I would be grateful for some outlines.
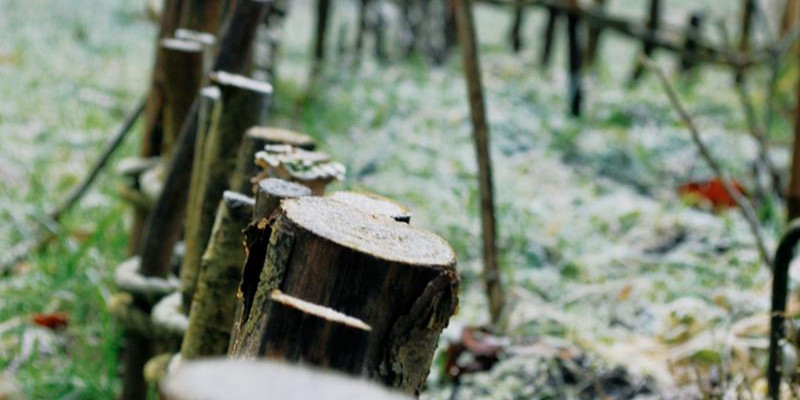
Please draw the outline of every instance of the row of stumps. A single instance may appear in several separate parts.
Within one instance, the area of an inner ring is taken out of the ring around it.
[[[186,222],[187,230],[179,277],[165,278],[156,290],[150,289],[151,314],[131,318],[130,303],[114,312],[128,327],[149,338],[164,353],[151,359],[144,369],[147,379],[158,385],[168,367],[194,359],[225,356],[236,358],[274,358],[328,368],[377,381],[410,394],[417,393],[425,383],[439,335],[456,309],[458,281],[453,252],[445,241],[434,234],[410,225],[411,214],[408,209],[390,200],[369,193],[337,192],[323,197],[325,184],[343,175],[343,168],[323,153],[312,151],[314,144],[308,137],[288,130],[258,127],[247,129],[236,156],[220,163],[234,166],[233,173],[211,177],[209,170],[226,169],[214,161],[213,132],[221,127],[219,121],[211,131],[200,135],[207,148],[193,173]],[[139,273],[140,258],[124,262],[117,279],[121,288],[142,295],[149,279]],[[209,237],[197,239],[201,246],[190,245],[190,236],[199,232],[208,223]],[[180,394],[187,382],[171,386],[171,398],[191,398]],[[211,387],[220,382],[213,380],[189,382],[186,390],[207,384]],[[194,189],[198,181],[203,187],[218,184],[223,193]],[[201,256],[193,271],[188,261],[200,250]],[[217,204],[209,214],[202,213],[214,196]],[[172,355],[180,342],[180,358]],[[233,370],[242,365],[231,363]]]
[[[345,378],[283,365],[267,366],[237,362],[214,364],[208,376],[178,373],[172,385],[162,385],[168,371],[194,371],[191,360],[214,357],[272,359],[309,365],[366,379],[406,394],[415,394],[423,387],[440,333],[456,309],[458,284],[453,251],[442,238],[411,225],[408,209],[388,199],[365,193],[338,192],[325,196],[326,184],[344,178],[344,167],[319,150],[307,135],[266,125],[273,87],[245,76],[253,36],[246,30],[266,14],[264,1],[239,0],[218,40],[203,32],[180,30],[159,42],[159,53],[164,61],[160,75],[161,124],[158,157],[141,157],[120,164],[129,183],[120,191],[146,219],[139,224],[141,234],[133,235],[133,256],[118,267],[115,276],[119,291],[110,301],[111,312],[125,327],[122,399],[143,399],[155,390],[168,399],[233,398],[243,389],[219,392],[229,381],[223,370],[274,387],[305,377],[339,386]],[[321,399],[331,387],[321,387],[315,392]],[[365,384],[358,382],[348,385],[357,390]],[[261,373],[270,367],[284,372]],[[364,390],[385,391],[367,385]]]

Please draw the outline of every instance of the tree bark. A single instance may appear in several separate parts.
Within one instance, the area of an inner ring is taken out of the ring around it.
[[[241,328],[229,354],[238,357],[266,356],[319,364],[376,380],[409,393],[417,393],[425,382],[439,335],[457,306],[458,280],[453,252],[445,241],[434,234],[383,218],[376,218],[338,201],[320,197],[305,197],[284,201],[269,221],[271,232],[262,271],[252,300],[246,292],[242,300],[253,305],[242,314]],[[329,323],[335,324],[342,340],[323,330]],[[331,309],[338,313],[335,318],[329,318]]]
[[[489,130],[486,119],[484,98],[478,50],[470,0],[458,0],[456,10],[459,35],[462,51],[465,76],[468,91],[475,147],[478,164],[479,186],[481,201],[481,213],[483,248],[483,277],[489,302],[489,310],[492,322],[497,324],[501,317],[505,302],[505,295],[501,280],[497,257],[496,238],[496,225],[494,207],[492,175],[489,138]]]
[[[224,191],[229,188],[230,178],[234,171],[236,163],[236,157],[245,132],[250,128],[261,124],[265,121],[265,117],[272,91],[271,86],[239,75],[217,72],[212,75],[211,81],[219,87],[221,94],[221,110],[218,127],[210,131],[205,139],[202,155],[198,154],[202,159],[199,170],[192,173],[192,180],[200,186],[189,191],[198,196],[190,201],[194,208],[188,211],[186,222],[186,251],[180,271],[184,308],[188,311],[191,307],[191,302],[201,265],[200,261],[210,238],[215,211]],[[200,175],[195,179],[194,174]]]
[[[164,113],[162,149],[162,153],[167,160],[178,135],[181,127],[202,84],[204,77],[204,50],[202,44],[192,41],[177,39],[165,39],[160,43],[163,49],[165,62],[164,69],[165,76],[164,89]]]
[[[253,127],[247,131],[239,150],[235,171],[231,179],[231,189],[240,193],[251,194],[255,194],[255,186],[254,177],[259,174],[260,169],[255,162],[254,155],[268,145],[289,145],[311,151],[316,147],[314,141],[307,135],[281,128],[265,127]]]
[[[384,218],[388,218],[399,222],[410,223],[412,213],[407,207],[387,198],[371,193],[362,193],[346,191],[337,191],[328,196],[328,197],[353,207],[374,217]]]
[[[246,400],[266,396],[270,398],[285,400],[332,400],[336,399],[393,400],[411,400],[412,398],[365,381],[328,371],[313,369],[306,366],[295,366],[282,363],[265,361],[225,360],[218,359],[192,362],[182,366],[173,374],[168,375],[161,397],[167,400]]]
[[[245,258],[245,253],[242,240],[242,231],[250,222],[253,214],[254,200],[238,193],[226,191],[218,207],[210,241],[202,259],[202,269],[193,298],[191,311],[189,315],[189,325],[181,347],[181,356],[182,360],[204,357],[225,355],[227,351],[236,310],[237,292],[242,276],[242,268]]]

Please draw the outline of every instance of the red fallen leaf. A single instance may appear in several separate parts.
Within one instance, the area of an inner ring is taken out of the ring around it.
[[[55,313],[43,314],[35,314],[33,318],[33,322],[37,325],[53,330],[65,328],[69,323],[69,315],[65,313],[59,312],[53,312]]]
[[[678,187],[677,191],[679,195],[686,197],[697,198],[701,200],[709,202],[715,209],[723,209],[735,207],[736,205],[735,201],[726,191],[722,181],[719,176],[707,181],[701,181],[689,182]],[[731,183],[734,188],[739,194],[746,195],[745,188],[738,182],[732,179]]]

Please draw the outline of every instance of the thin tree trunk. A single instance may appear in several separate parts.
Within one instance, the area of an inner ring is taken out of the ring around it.
[[[542,52],[540,58],[540,62],[541,66],[546,67],[550,65],[552,57],[553,48],[555,44],[555,32],[559,17],[559,12],[554,8],[550,7],[546,7],[547,13],[547,19],[542,37],[543,37],[543,41]]]
[[[642,55],[646,58],[650,58],[655,48],[655,43],[654,38],[659,30],[661,13],[661,0],[650,0],[650,4],[649,9],[647,25],[647,37],[643,40]],[[635,65],[629,81],[629,85],[635,85],[641,78],[645,71],[645,67],[640,60],[641,55],[636,58]]]
[[[589,22],[585,64],[590,68],[595,66],[600,45],[600,38],[603,30],[602,25],[595,23],[590,23]],[[606,6],[607,0],[594,0],[594,8],[597,12],[602,13],[604,12]]]
[[[568,87],[569,112],[573,116],[578,118],[581,114],[583,95],[582,62],[582,45],[580,39],[580,20],[578,16],[578,6],[576,0],[568,0],[571,8],[567,15],[568,51],[568,70],[569,74]]]
[[[702,12],[694,12],[690,15],[686,30],[687,34],[684,43],[684,50],[681,54],[680,70],[682,73],[686,73],[694,69],[697,64],[697,39],[701,34],[703,24],[705,20],[705,14]]]
[[[787,208],[787,220],[790,221],[800,217],[800,83],[797,83],[796,98],[794,129],[794,137],[792,159],[789,185],[786,196]]]
[[[503,288],[498,264],[496,242],[496,229],[489,138],[489,129],[487,125],[479,56],[470,0],[457,0],[456,5],[459,37],[462,51],[465,77],[468,90],[474,139],[479,173],[479,188],[481,200],[481,211],[483,246],[483,277],[487,293],[492,323],[498,323],[501,317],[505,303],[505,293]]]
[[[515,53],[519,53],[523,47],[523,43],[521,35],[525,11],[525,7],[518,0],[514,7],[512,24],[509,33],[509,37],[512,49]]]
[[[317,4],[316,27],[314,41],[314,59],[312,69],[312,77],[318,76],[321,71],[325,56],[325,51],[326,37],[329,19],[330,9],[331,7],[330,0],[317,0]]]

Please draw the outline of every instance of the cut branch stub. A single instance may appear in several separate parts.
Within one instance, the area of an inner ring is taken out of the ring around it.
[[[319,400],[350,399],[391,400],[407,400],[411,398],[374,384],[333,372],[260,360],[207,360],[191,362],[180,366],[174,373],[167,376],[162,395],[166,400],[247,400],[266,396],[271,399],[294,400],[314,399]]]
[[[409,223],[412,215],[410,211],[407,207],[387,198],[371,193],[362,193],[347,191],[339,191],[329,195],[330,198],[344,203],[375,217],[387,217],[399,222]]]
[[[293,359],[290,349],[277,349],[268,343],[271,327],[279,326],[284,314],[272,312],[274,306],[273,291],[279,290],[289,296],[339,312],[362,321],[371,327],[364,350],[357,359],[329,360],[329,364],[350,373],[365,376],[410,393],[416,393],[425,382],[439,335],[456,309],[458,284],[454,255],[449,245],[435,234],[384,218],[376,218],[333,199],[321,197],[305,197],[283,201],[279,209],[269,220],[271,232],[263,266],[249,313],[243,314],[241,328],[234,339],[230,354],[236,356],[269,356]],[[314,344],[331,355],[340,343],[329,341]],[[323,341],[324,336],[308,330],[304,335],[317,335]]]
[[[181,353],[182,359],[224,355],[227,351],[236,310],[238,288],[242,274],[242,267],[245,257],[241,233],[251,220],[254,202],[252,198],[234,192],[226,191],[219,205],[209,245],[202,258],[202,269],[193,298],[188,328],[182,344]]]
[[[315,142],[309,136],[282,128],[252,127],[247,131],[240,147],[235,171],[231,181],[231,189],[243,193],[255,193],[256,188],[254,187],[255,177],[259,173],[259,168],[254,161],[254,157],[256,153],[262,150],[268,145],[289,145],[307,150],[313,150],[315,147]]]
[[[273,88],[268,84],[237,75],[220,72],[211,74],[211,81],[217,85],[221,93],[221,112],[217,129],[209,130],[203,146],[199,171],[193,171],[193,175],[199,174],[198,179],[192,178],[200,187],[191,189],[192,195],[198,196],[190,201],[192,208],[186,222],[186,254],[181,269],[181,277],[184,306],[189,310],[200,267],[200,259],[206,248],[211,232],[214,214],[224,191],[228,189],[229,179],[235,168],[238,149],[246,130],[262,122],[265,116]]]

